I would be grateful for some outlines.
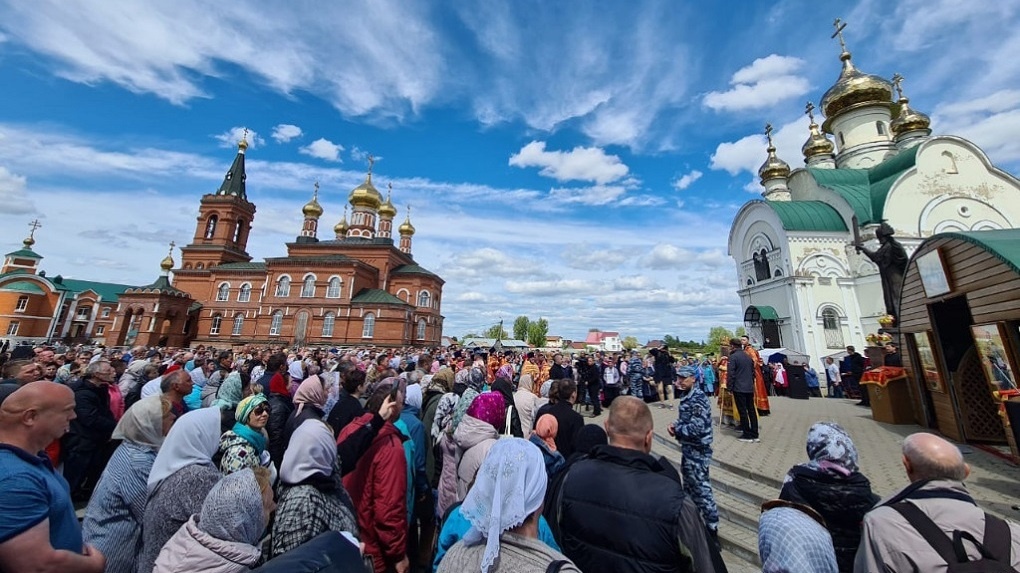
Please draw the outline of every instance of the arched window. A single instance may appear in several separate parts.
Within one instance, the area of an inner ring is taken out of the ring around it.
[[[880,121],[876,121],[876,128],[879,135],[885,135],[886,133],[884,124]]]
[[[838,313],[833,307],[827,307],[821,312],[824,335],[827,348],[839,349],[844,348],[844,342],[840,322],[840,318]]]
[[[23,312],[27,309],[29,298],[27,295],[23,295],[18,298],[15,309],[15,312]]]
[[[307,275],[303,281],[300,297],[315,297],[315,275]]]
[[[324,315],[323,322],[322,333],[322,337],[332,337],[334,328],[335,320],[335,316],[333,312],[329,312]]]
[[[282,328],[283,318],[283,311],[276,311],[272,316],[269,334],[273,336],[279,335]]]
[[[234,243],[239,243],[243,234],[244,220],[239,218],[236,223],[233,240]]]
[[[204,269],[204,264],[200,262],[195,265],[196,270],[200,270]]]
[[[362,334],[363,338],[371,338],[374,336],[375,318],[374,313],[366,313],[363,318],[363,332]]]
[[[230,284],[225,282],[220,284],[217,290],[216,301],[229,301],[229,292]]]
[[[217,313],[212,316],[211,328],[209,334],[212,335],[219,335],[221,327],[222,320],[222,316]]]
[[[341,294],[342,280],[338,277],[333,277],[329,279],[326,297],[329,298],[340,298]]]
[[[250,283],[243,283],[239,290],[238,298],[238,302],[249,302],[250,300],[252,289]]]
[[[107,318],[109,317],[111,313],[111,309],[108,307],[104,307],[102,310],[101,314],[101,318]]]
[[[231,335],[234,336],[238,336],[242,334],[244,319],[243,314],[237,314],[234,318]]]
[[[431,297],[430,293],[426,290],[419,291],[418,300],[418,307],[431,307]]]
[[[290,293],[290,278],[287,276],[282,276],[277,280],[276,291],[276,297],[280,297],[282,298],[289,297]]]
[[[216,215],[212,215],[208,218],[204,238],[207,239],[211,239],[215,236],[216,229],[218,222],[218,218]]]
[[[426,333],[426,321],[424,318],[420,318],[417,324],[417,331],[416,336],[417,340],[424,340]]]

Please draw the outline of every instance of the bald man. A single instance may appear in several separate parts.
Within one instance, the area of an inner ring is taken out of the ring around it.
[[[552,523],[564,552],[585,573],[634,572],[708,572],[722,570],[718,550],[708,542],[706,528],[697,508],[686,495],[675,467],[665,460],[650,455],[653,433],[652,414],[642,399],[622,395],[613,401],[605,426],[610,444],[595,447],[588,456],[570,465],[560,487],[550,499]]]
[[[947,572],[949,559],[956,560],[951,549],[954,532],[960,532],[972,536],[1002,562],[1020,571],[1020,524],[1003,521],[982,511],[970,496],[963,482],[970,475],[970,468],[957,446],[933,434],[916,432],[903,440],[902,461],[911,484],[865,515],[861,541],[857,554],[854,571],[858,573],[885,572]],[[964,541],[962,545],[971,561],[980,558],[980,552],[972,541]],[[950,548],[943,557],[933,543],[939,543]]]
[[[41,450],[66,433],[75,415],[74,393],[66,386],[47,381],[29,382],[9,396],[0,407],[0,524],[0,571],[48,571],[101,573],[105,568],[105,557],[93,547],[84,544],[66,481],[56,473]]]

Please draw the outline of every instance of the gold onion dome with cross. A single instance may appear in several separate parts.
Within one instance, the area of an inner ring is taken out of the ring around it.
[[[319,183],[315,181],[313,198],[309,202],[303,206],[302,211],[305,217],[309,217],[318,219],[325,212],[317,200],[319,187]]]
[[[771,124],[766,124],[765,131],[768,143],[767,151],[768,157],[759,169],[758,173],[762,182],[772,179],[789,177],[791,170],[790,165],[776,156],[776,149],[773,143],[772,136],[772,128]]]
[[[904,77],[897,73],[893,77],[893,83],[898,95],[899,112],[896,118],[890,124],[892,132],[896,135],[904,134],[911,131],[924,130],[929,130],[931,121],[928,115],[910,108],[909,103],[909,99],[903,95],[902,84]]]
[[[846,26],[837,18],[834,23],[836,30],[832,37],[838,37],[842,50],[839,58],[843,62],[841,72],[835,84],[826,91],[821,100],[821,108],[827,120],[825,127],[828,127],[828,120],[846,110],[867,105],[891,105],[893,86],[889,81],[879,76],[863,73],[854,66],[851,54],[847,49],[841,32]]]
[[[805,112],[809,117],[810,121],[809,130],[809,136],[802,147],[802,153],[806,159],[818,156],[833,155],[835,148],[833,142],[826,137],[821,132],[813,114],[814,106],[812,102],[808,102],[805,108]]]
[[[168,255],[160,262],[160,267],[164,272],[168,272],[174,267],[175,263],[172,257],[173,250],[176,245],[171,241]]]
[[[347,219],[347,205],[344,208],[344,213],[342,218],[334,227],[334,232],[339,236],[344,236],[348,232],[349,226]]]
[[[349,193],[349,203],[355,207],[365,207],[374,210],[378,210],[383,201],[380,192],[373,186],[371,179],[374,160],[371,156],[368,158],[369,166],[365,181]]]
[[[379,217],[393,219],[397,214],[397,210],[391,201],[392,190],[392,186],[388,185],[388,192],[386,200],[379,209]]]
[[[398,231],[401,235],[412,235],[415,233],[415,229],[410,220],[410,206],[408,206],[407,211],[407,215],[405,221],[399,226]]]

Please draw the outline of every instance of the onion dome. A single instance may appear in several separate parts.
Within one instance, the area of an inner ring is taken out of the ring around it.
[[[365,207],[377,211],[382,203],[382,196],[371,182],[372,168],[374,161],[373,157],[369,156],[369,167],[365,181],[351,192],[349,196],[349,201],[352,206],[357,207]]]
[[[406,218],[404,222],[399,226],[398,230],[401,235],[412,235],[415,233],[415,229],[410,220],[410,211],[411,209],[409,205],[407,209],[408,210]]]
[[[814,106],[812,102],[807,102],[806,111],[810,119],[809,132],[809,136],[802,147],[802,152],[806,160],[807,159],[817,156],[833,155],[835,149],[834,145],[820,130],[813,115]]]
[[[391,201],[392,190],[392,186],[388,184],[388,192],[386,200],[380,207],[378,213],[381,218],[393,219],[397,214],[397,210]]]
[[[345,205],[343,218],[334,226],[334,232],[339,236],[345,236],[349,227],[347,219],[347,208]]]
[[[767,150],[768,156],[766,160],[759,169],[758,173],[762,182],[772,179],[779,178],[787,178],[791,172],[790,166],[776,155],[776,149],[771,138],[772,128],[771,124],[766,124],[766,133],[768,144]]]
[[[833,37],[838,36],[842,49],[840,59],[843,63],[841,72],[836,82],[823,96],[821,102],[821,107],[826,118],[830,118],[852,107],[868,104],[888,105],[892,98],[892,84],[887,80],[879,76],[863,73],[854,66],[851,54],[847,49],[842,34],[842,29],[846,26],[837,19],[835,23],[837,30]]]
[[[931,121],[929,116],[921,112],[914,110],[909,107],[909,99],[903,95],[902,86],[903,77],[899,74],[893,75],[893,83],[898,94],[899,113],[895,119],[890,124],[892,132],[897,136],[908,132],[920,130],[930,130],[930,125]]]
[[[318,202],[317,199],[319,188],[319,183],[316,181],[314,185],[314,191],[313,198],[302,207],[302,212],[306,218],[314,218],[318,219],[323,214],[324,210]]]
[[[170,271],[174,267],[175,263],[172,257],[173,248],[175,247],[175,243],[171,241],[170,245],[170,249],[168,255],[160,262],[160,267],[165,273]]]

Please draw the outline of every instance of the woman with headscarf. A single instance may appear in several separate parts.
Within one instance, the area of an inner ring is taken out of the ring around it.
[[[265,394],[256,394],[241,401],[235,411],[235,425],[221,436],[219,447],[220,460],[219,467],[225,476],[246,468],[266,467],[271,464],[270,455],[266,449],[267,439],[265,428],[269,418],[269,408]]]
[[[806,449],[810,461],[793,467],[788,473],[779,497],[783,500],[799,503],[810,507],[821,515],[831,535],[840,571],[852,571],[861,535],[860,525],[866,512],[878,502],[879,498],[872,492],[869,480],[859,471],[857,450],[850,436],[841,426],[833,422],[818,422],[809,429]]]
[[[268,436],[267,450],[277,468],[284,454],[287,444],[285,433],[286,423],[295,408],[289,389],[287,380],[284,376],[285,369],[280,372],[276,372],[270,380],[268,396],[268,403],[270,414],[265,430]]]
[[[584,419],[578,412],[574,410],[573,405],[577,398],[577,385],[573,380],[569,379],[555,380],[549,393],[550,403],[541,407],[536,414],[537,419],[546,414],[552,414],[558,421],[558,432],[556,438],[557,449],[567,459],[573,452],[573,443],[576,433],[585,425]]]
[[[199,512],[208,493],[223,476],[211,460],[217,451],[221,431],[220,409],[203,408],[184,415],[175,422],[159,450],[147,480],[148,499],[146,503],[142,529],[142,548],[138,560],[138,573],[150,573],[162,547],[192,515]]]
[[[539,448],[542,452],[547,474],[552,479],[565,464],[565,459],[562,454],[557,451],[555,439],[558,432],[558,423],[555,417],[550,414],[544,414],[539,419],[532,434],[529,439],[530,442]]]
[[[523,424],[514,400],[514,391],[509,378],[497,377],[492,385],[492,391],[498,392],[503,396],[508,412],[508,421],[510,424],[510,435],[524,439]]]
[[[318,374],[313,374],[304,379],[300,384],[295,392],[293,401],[295,408],[286,422],[284,437],[288,445],[294,431],[308,419],[325,420],[325,404],[328,397],[326,387]],[[317,370],[313,366],[312,370]]]
[[[474,486],[468,494],[460,510],[471,526],[463,540],[454,545],[442,559],[438,571],[442,573],[480,572],[485,573],[545,573],[550,567],[561,572],[581,572],[578,568],[563,555],[538,540],[540,513],[547,487],[547,478],[541,453],[530,443],[521,439],[512,438],[498,441],[492,448],[480,469]],[[505,495],[513,491],[517,495]]]
[[[550,476],[546,502],[543,510],[546,517],[556,529],[553,533],[556,538],[560,536],[556,514],[558,503],[555,496],[572,465],[583,459],[587,458],[588,454],[598,445],[608,445],[608,436],[602,425],[594,424],[586,424],[579,429],[574,439],[573,445],[574,451],[566,460],[564,466],[554,475]]]
[[[535,414],[542,403],[541,399],[535,395],[533,388],[533,378],[529,375],[521,375],[519,381],[517,390],[513,394],[513,400],[516,411],[520,418],[521,430],[524,434],[529,435],[533,429],[535,418]]]
[[[160,551],[153,573],[188,573],[198,571],[217,573],[239,573],[247,571],[259,561],[262,551],[258,544],[275,507],[268,470],[260,467],[256,470],[246,469],[226,477],[214,486],[202,504],[200,512],[192,516],[173,536]]]
[[[462,453],[457,469],[457,500],[461,501],[465,498],[468,488],[491,447],[505,431],[506,419],[505,403],[501,394],[497,392],[484,392],[473,400],[461,423],[454,433],[453,439]]]
[[[467,387],[461,395],[455,408],[452,423],[447,431],[451,435],[455,432],[473,400],[482,393],[485,382],[485,375],[483,370],[474,366],[469,370],[465,380]]]
[[[244,386],[241,372],[237,371],[233,371],[227,375],[220,387],[212,404],[212,407],[222,409],[235,410],[237,406],[244,397]]]
[[[176,418],[172,411],[170,402],[158,395],[138,401],[121,419],[112,435],[112,440],[122,440],[105,468],[86,509],[82,527],[83,541],[96,547],[106,558],[106,571],[110,573],[134,573],[141,540],[140,536],[147,497],[147,479],[165,435],[170,429]]]
[[[423,409],[421,413],[421,419],[424,426],[426,443],[426,478],[432,488],[437,487],[439,472],[436,467],[441,465],[441,455],[437,451],[439,435],[436,429],[436,424],[440,406],[446,396],[452,396],[446,402],[447,406],[444,415],[448,421],[457,396],[453,394],[454,372],[448,367],[444,366],[434,374],[424,389],[423,396]]]
[[[457,394],[451,393],[443,396],[440,400],[436,410],[435,420],[432,429],[432,435],[435,442],[437,465],[436,475],[437,505],[437,512],[439,516],[444,516],[457,501],[457,469],[460,459],[460,452],[449,429],[452,425],[454,413],[459,400]]]
[[[276,557],[300,545],[326,531],[349,532],[357,537],[358,529],[352,500],[343,486],[337,464],[336,444],[331,428],[323,422],[316,420],[307,420],[295,430],[281,464],[280,475],[280,484],[277,491],[279,500],[272,530],[271,557]]]

